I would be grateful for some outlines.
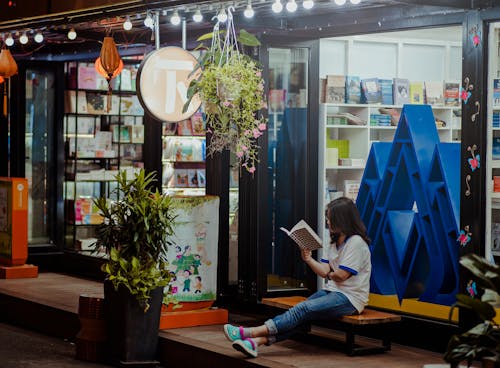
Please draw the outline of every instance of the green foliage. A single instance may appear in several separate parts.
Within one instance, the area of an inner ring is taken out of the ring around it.
[[[457,294],[457,301],[450,312],[450,317],[455,306],[472,310],[483,322],[462,334],[452,336],[448,344],[444,359],[454,367],[463,361],[467,361],[469,367],[472,364],[473,360],[485,357],[493,357],[497,362],[500,361],[500,330],[498,325],[494,321],[496,314],[494,307],[487,301],[479,299],[463,294]],[[473,254],[467,254],[460,259],[460,264],[471,272],[473,279],[478,287],[498,295],[500,290],[500,267],[490,263],[483,258]]]
[[[246,55],[240,53],[228,40],[220,41],[226,32],[216,29],[211,33],[200,37],[198,41],[213,40],[212,45],[202,56],[199,60],[199,67],[203,68],[200,77],[192,81],[188,89],[187,95],[188,99],[184,107],[184,112],[188,108],[190,101],[195,94],[199,94],[204,106],[207,119],[207,125],[212,135],[208,149],[208,155],[228,149],[235,153],[241,165],[251,173],[255,172],[259,147],[256,142],[257,138],[263,134],[267,127],[267,118],[257,115],[260,110],[267,108],[264,93],[264,83],[261,70],[255,61]],[[242,29],[237,38],[240,44],[254,47],[260,45],[259,39]]]
[[[95,250],[104,249],[109,256],[109,260],[101,267],[116,289],[121,285],[125,286],[137,299],[144,307],[145,312],[149,307],[148,301],[150,292],[158,287],[164,287],[169,283],[170,277],[166,255],[169,244],[167,237],[173,234],[173,227],[176,215],[170,197],[162,194],[157,190],[151,190],[151,185],[155,181],[156,173],[146,174],[143,168],[133,179],[127,182],[126,171],[121,171],[116,177],[118,185],[115,193],[120,200],[112,202],[102,196],[94,201],[104,218],[103,223],[98,226],[96,237]]]

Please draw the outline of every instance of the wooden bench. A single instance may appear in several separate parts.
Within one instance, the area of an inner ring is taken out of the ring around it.
[[[312,323],[323,326],[336,328],[338,326],[345,331],[346,337],[346,353],[351,356],[385,352],[391,350],[391,327],[396,323],[400,321],[402,316],[366,308],[360,315],[356,315],[344,316],[335,321],[319,321]],[[355,336],[364,330],[372,326],[384,324],[383,329],[377,333],[382,343],[382,346],[360,346],[355,343]],[[288,309],[305,300],[306,298],[302,296],[289,296],[291,297],[269,298],[263,298],[262,303],[266,305],[283,309]]]

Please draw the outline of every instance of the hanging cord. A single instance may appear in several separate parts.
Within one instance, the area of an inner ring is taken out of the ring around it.
[[[229,6],[227,9],[228,14],[228,18],[226,22],[227,23],[226,28],[226,34],[225,36],[221,54],[221,58],[219,61],[219,65],[221,64],[224,57],[224,55],[227,62],[235,52],[239,60],[239,54],[238,43],[234,26],[233,14],[234,8],[233,6]]]

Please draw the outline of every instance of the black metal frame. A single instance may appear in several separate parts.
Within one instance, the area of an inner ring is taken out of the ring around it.
[[[49,206],[53,220],[50,230],[50,237],[54,243],[36,245],[29,247],[29,260],[38,264],[42,267],[47,264],[54,264],[55,262],[46,256],[60,253],[64,236],[59,230],[63,228],[63,218],[64,206],[62,198],[64,165],[64,144],[61,132],[63,128],[64,100],[64,70],[62,64],[55,62],[51,63],[38,61],[23,61],[18,64],[19,71],[17,76],[11,79],[11,90],[10,105],[11,123],[10,128],[11,132],[10,153],[10,177],[25,177],[25,123],[26,107],[25,103],[26,85],[26,70],[31,69],[53,72],[55,76],[55,100],[54,117],[51,140],[54,146],[53,163],[49,166],[50,174],[54,181],[54,185],[50,194]]]

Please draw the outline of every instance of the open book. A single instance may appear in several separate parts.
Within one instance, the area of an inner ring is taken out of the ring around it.
[[[314,250],[322,248],[322,242],[319,236],[315,232],[304,220],[300,220],[290,231],[282,227],[280,229],[286,233],[301,249],[305,249]]]

